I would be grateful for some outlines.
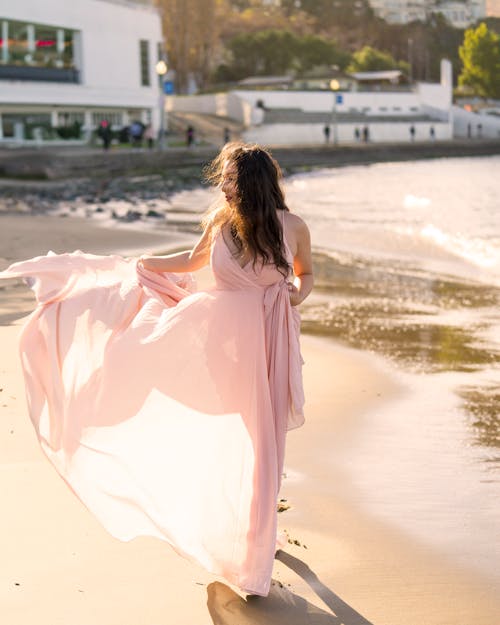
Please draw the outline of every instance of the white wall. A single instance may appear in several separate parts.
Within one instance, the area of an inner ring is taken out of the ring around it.
[[[460,107],[454,106],[452,110],[454,137],[465,138],[469,136],[469,124],[470,126],[470,136],[473,138],[483,137],[481,138],[500,138],[500,118],[489,115],[482,115],[475,113],[466,111]],[[477,128],[481,124],[481,129]]]
[[[249,128],[243,134],[243,141],[253,142],[269,146],[302,145],[314,145],[325,143],[324,130],[324,124],[273,124]],[[411,137],[409,131],[411,124],[407,122],[389,123],[377,122],[369,124],[370,143],[389,142],[411,142]],[[440,122],[441,123],[418,122],[413,124],[415,128],[415,142],[427,142],[431,141],[430,128],[434,127],[436,141],[452,139],[451,124]],[[337,126],[338,144],[351,144],[355,142],[354,132],[356,127],[361,131],[363,124],[349,124],[345,123]],[[333,143],[333,127],[331,125],[330,144]]]
[[[254,106],[260,99],[267,108],[300,109],[306,112],[330,112],[333,107],[333,92],[310,91],[252,91],[236,90],[234,93]],[[343,103],[335,105],[338,112],[349,112],[351,108],[360,111],[364,109],[370,109],[366,114],[385,114],[380,109],[387,108],[386,114],[390,115],[399,114],[406,114],[414,108],[419,109],[420,105],[417,93],[409,92],[397,93],[377,92],[342,92]]]
[[[228,116],[243,122],[250,119],[248,111],[243,104],[237,103],[236,97],[255,110],[256,103],[261,100],[268,109],[299,109],[305,112],[331,112],[333,107],[333,92],[309,91],[269,91],[237,90],[228,94],[223,93],[214,95],[188,96],[175,96],[168,98],[168,110]],[[448,111],[451,100],[451,91],[446,85],[420,83],[415,92],[342,92],[343,103],[335,105],[337,112],[364,111],[368,115],[405,115],[425,112],[426,107]]]
[[[157,45],[162,39],[160,16],[156,10],[146,5],[98,0],[15,0],[2,7],[0,17],[56,26],[81,31],[81,56],[83,84],[73,84],[20,81],[0,81],[0,103],[36,103],[74,105],[136,107],[158,107],[158,83],[154,67],[157,60]],[[150,87],[141,87],[139,45],[140,38],[150,41]]]
[[[252,106],[233,92],[224,92],[215,94],[194,96],[171,96],[166,98],[166,110],[171,111],[188,112],[209,115],[214,115],[224,117],[228,117],[242,123],[246,126],[252,124]]]

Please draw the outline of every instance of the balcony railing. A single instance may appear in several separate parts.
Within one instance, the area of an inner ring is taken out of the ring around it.
[[[33,81],[71,83],[80,83],[80,75],[79,71],[73,68],[55,68],[39,67],[16,65],[0,65],[0,80],[10,80]]]

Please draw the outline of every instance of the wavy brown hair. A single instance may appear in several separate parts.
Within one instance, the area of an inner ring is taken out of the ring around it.
[[[250,145],[242,143],[228,143],[205,170],[205,178],[212,184],[221,185],[224,179],[224,168],[233,163],[236,174],[235,185],[236,191],[234,201],[215,204],[209,211],[202,222],[203,227],[209,229],[212,236],[225,225],[229,225],[232,237],[239,254],[248,251],[253,259],[253,266],[259,260],[266,264],[272,262],[286,278],[292,270],[285,256],[283,236],[283,230],[277,211],[281,210],[288,211],[280,183],[282,176],[281,169],[270,153],[257,145]]]

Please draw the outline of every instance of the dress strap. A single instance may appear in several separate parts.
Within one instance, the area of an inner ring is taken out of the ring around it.
[[[281,209],[280,211],[281,215],[282,232],[283,238],[283,242],[285,250],[291,258],[293,257],[287,241],[287,239],[285,231],[285,217],[284,219],[285,210]]]

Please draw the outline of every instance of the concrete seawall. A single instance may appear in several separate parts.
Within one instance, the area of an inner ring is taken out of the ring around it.
[[[7,178],[50,180],[59,180],[75,178],[106,178],[155,174],[166,175],[173,171],[187,179],[200,178],[202,169],[216,154],[217,149],[210,147],[196,147],[191,149],[183,148],[168,148],[163,151],[127,150],[112,150],[107,153],[86,148],[70,148],[16,149],[0,151],[0,177]],[[271,148],[273,154],[286,173],[320,167],[332,167],[379,162],[401,161],[453,157],[500,155],[500,141],[469,140],[461,141],[431,143],[358,145],[336,147],[331,145],[304,147]]]

